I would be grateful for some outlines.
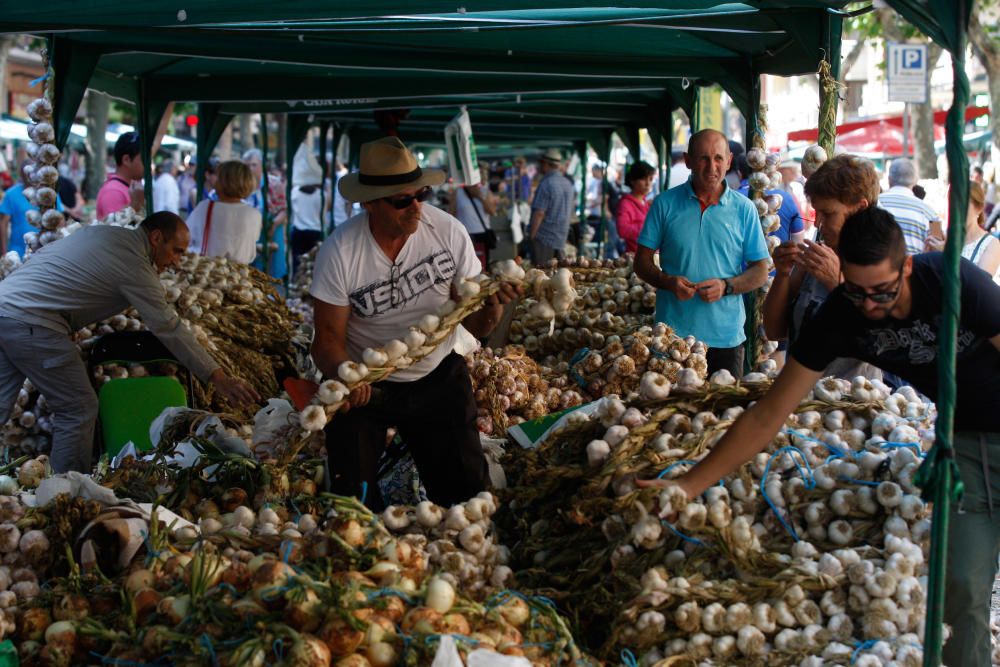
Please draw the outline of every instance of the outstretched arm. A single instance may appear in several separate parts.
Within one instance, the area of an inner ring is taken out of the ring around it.
[[[734,471],[743,463],[764,449],[802,399],[822,376],[821,372],[810,370],[791,357],[767,394],[740,416],[723,437],[701,461],[676,481],[690,498],[695,498],[721,479]],[[674,483],[674,480],[654,480],[642,483],[646,486],[664,486]]]

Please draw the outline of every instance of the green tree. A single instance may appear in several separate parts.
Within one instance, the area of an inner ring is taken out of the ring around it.
[[[860,44],[881,41],[884,47],[889,42],[928,43],[928,72],[932,72],[943,52],[942,48],[934,43],[890,8],[876,5],[875,9],[858,15],[845,22],[844,34],[859,41],[845,56],[842,68],[842,78],[861,54]],[[933,106],[929,103],[907,105],[914,148],[914,161],[921,178],[938,178],[937,157],[934,146]],[[858,3],[847,6],[849,10],[863,9],[868,3]]]
[[[990,127],[992,134],[993,158],[995,164],[1000,158],[1000,27],[997,22],[1000,18],[1000,2],[996,0],[976,0],[970,17],[969,32],[969,39],[973,52],[986,71],[990,101]]]

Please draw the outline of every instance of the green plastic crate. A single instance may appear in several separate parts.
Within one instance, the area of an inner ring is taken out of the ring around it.
[[[182,407],[187,405],[187,397],[181,384],[172,377],[155,376],[147,377],[112,379],[102,386],[99,393],[99,410],[104,448],[108,455],[114,457],[130,440],[139,451],[147,451],[153,448],[149,435],[150,426],[166,407]]]

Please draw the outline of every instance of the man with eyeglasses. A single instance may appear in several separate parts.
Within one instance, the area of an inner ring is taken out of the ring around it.
[[[768,393],[744,413],[701,462],[675,481],[641,481],[640,486],[678,486],[693,499],[764,448],[835,357],[852,357],[865,360],[902,377],[927,396],[938,396],[937,337],[943,308],[944,258],[940,252],[909,257],[903,231],[889,212],[872,206],[852,215],[841,229],[838,249],[844,281],[833,291],[790,348],[790,359]],[[945,619],[954,632],[944,648],[944,664],[990,667],[989,621],[991,593],[1000,553],[1000,351],[1000,289],[985,272],[963,258],[961,265],[961,318],[957,340],[957,397],[955,417],[955,451],[965,489],[964,499],[954,507],[949,518]]]
[[[315,335],[311,355],[326,378],[337,378],[339,365],[347,360],[360,361],[364,348],[380,348],[392,340],[401,340],[423,315],[436,314],[441,306],[455,295],[455,288],[465,279],[478,275],[481,268],[468,233],[457,219],[426,203],[434,187],[445,182],[443,171],[421,169],[411,152],[394,136],[361,145],[360,171],[339,178],[338,187],[345,199],[362,203],[363,212],[337,227],[318,252],[310,291],[315,303]],[[335,416],[326,428],[328,460],[332,491],[344,495],[363,496],[368,506],[379,511],[385,505],[377,485],[378,461],[386,443],[387,427],[396,427],[410,449],[422,481],[431,500],[445,507],[465,500],[488,487],[488,473],[476,426],[477,409],[465,360],[453,351],[458,338],[455,332],[425,358],[377,383],[377,401],[371,401],[374,387],[364,384],[351,391],[347,413]],[[503,305],[518,295],[509,287],[463,321],[463,326],[478,339],[487,336],[500,320]]]

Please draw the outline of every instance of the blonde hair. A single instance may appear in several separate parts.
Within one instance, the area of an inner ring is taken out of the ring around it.
[[[978,183],[974,181],[970,181],[969,190],[969,203],[975,206],[979,211],[977,222],[980,227],[985,227],[986,222],[985,211],[985,192],[982,186]]]
[[[220,197],[244,199],[250,195],[257,187],[257,183],[249,167],[241,161],[232,160],[221,163],[216,170],[217,177],[216,190]]]
[[[842,154],[828,160],[807,179],[804,189],[806,195],[811,199],[831,199],[848,206],[858,205],[864,198],[870,207],[876,205],[880,191],[879,176],[872,161],[854,155]]]

